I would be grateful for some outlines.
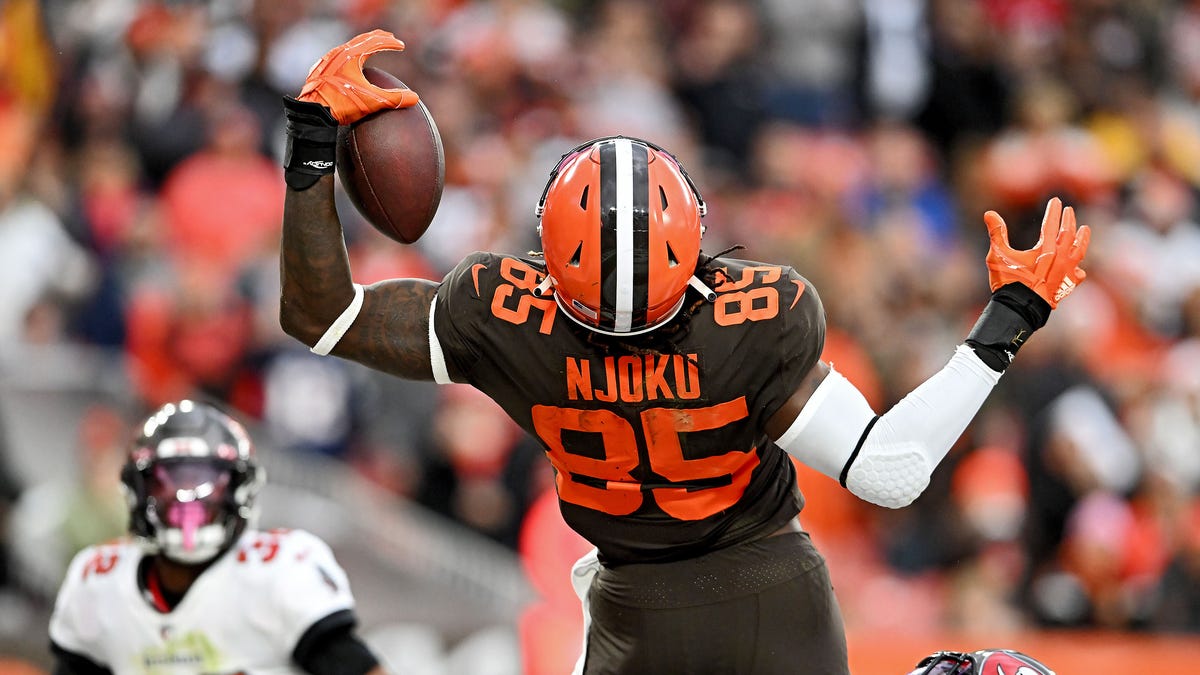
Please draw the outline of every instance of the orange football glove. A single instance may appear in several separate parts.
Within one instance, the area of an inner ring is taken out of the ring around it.
[[[327,106],[340,125],[349,125],[368,115],[381,110],[414,106],[419,100],[418,94],[409,89],[385,89],[369,83],[363,74],[363,65],[368,57],[380,51],[403,51],[406,45],[389,32],[377,29],[359,35],[325,54],[310,70],[298,100],[317,103]]]
[[[1086,273],[1079,265],[1086,253],[1090,239],[1090,229],[1087,225],[1076,228],[1076,217],[1072,207],[1063,208],[1061,200],[1056,197],[1049,201],[1042,223],[1041,236],[1033,248],[1019,251],[1009,246],[1007,227],[1002,217],[994,211],[987,211],[983,216],[989,231],[990,248],[986,257],[991,291],[1010,283],[1020,283],[1032,290],[1054,308],[1084,280]]]

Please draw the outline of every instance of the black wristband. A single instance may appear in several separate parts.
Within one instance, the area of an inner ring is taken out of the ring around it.
[[[1052,310],[1049,304],[1035,292],[1023,284],[1014,282],[1001,287],[993,293],[992,299],[1003,304],[1019,314],[1026,321],[1030,324],[1032,330],[1038,330],[1046,324]]]
[[[994,292],[990,301],[967,337],[966,342],[987,365],[996,372],[1003,372],[1013,360],[1020,347],[1033,333],[1047,322],[1051,309],[1047,302],[1023,284],[1012,283],[1002,287]]]
[[[287,142],[284,159],[285,181],[291,189],[304,190],[316,183],[322,176],[332,174],[335,167],[338,124],[326,106],[285,96],[284,103],[286,122]]]

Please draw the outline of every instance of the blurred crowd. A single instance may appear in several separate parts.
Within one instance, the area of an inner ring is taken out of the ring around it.
[[[985,209],[1000,211],[1018,248],[1033,245],[1047,197],[1060,195],[1094,231],[1086,281],[1027,346],[916,505],[896,512],[865,505],[816,473],[800,469],[808,504],[800,518],[827,555],[850,627],[958,626],[996,633],[1033,626],[1200,632],[1200,2],[1189,0],[426,0],[7,0],[0,13],[0,350],[82,343],[122,361],[133,406],[94,411],[80,431],[81,454],[116,484],[111,460],[118,424],[166,400],[195,394],[227,402],[288,451],[337,456],[388,488],[517,549],[524,516],[553,483],[542,454],[495,406],[472,390],[397,381],[339,360],[316,357],[278,329],[278,243],[283,201],[281,95],[298,93],[310,65],[328,49],[359,32],[383,27],[407,42],[406,51],[371,58],[417,91],[438,124],[446,152],[446,188],[434,224],[415,246],[399,246],[371,229],[342,196],[341,210],[357,283],[406,275],[436,279],[476,248],[518,253],[537,248],[533,206],[558,155],[582,140],[615,132],[647,138],[676,152],[708,200],[706,252],[741,244],[740,257],[790,263],[815,284],[828,312],[827,358],[883,410],[943,364],[987,301]],[[85,507],[96,526],[71,534],[82,544],[124,524]],[[10,485],[0,495],[10,502],[27,486]]]

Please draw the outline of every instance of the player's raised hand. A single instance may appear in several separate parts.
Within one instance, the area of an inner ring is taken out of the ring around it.
[[[989,231],[990,248],[986,258],[992,292],[1009,283],[1020,283],[1032,290],[1054,308],[1084,280],[1086,273],[1079,265],[1086,253],[1090,239],[1090,228],[1085,225],[1077,227],[1073,207],[1063,207],[1061,200],[1055,197],[1048,202],[1041,229],[1039,241],[1029,250],[1015,250],[1009,244],[1007,226],[1002,217],[994,211],[985,212],[984,219]]]
[[[403,51],[406,45],[389,32],[377,29],[359,35],[326,53],[310,70],[298,99],[327,106],[340,125],[349,125],[370,114],[381,110],[413,106],[419,101],[418,95],[410,89],[385,89],[370,83],[363,74],[363,64],[369,56],[382,51]]]

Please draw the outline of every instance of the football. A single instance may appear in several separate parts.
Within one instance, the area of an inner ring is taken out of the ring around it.
[[[405,244],[413,243],[426,231],[436,212],[443,192],[445,170],[443,146],[435,122],[422,101],[414,106],[376,112],[340,130],[337,147],[337,169],[341,182],[357,210],[375,229],[392,239]],[[405,84],[391,74],[378,68],[364,67],[363,72],[369,82],[383,89],[405,88]]]

